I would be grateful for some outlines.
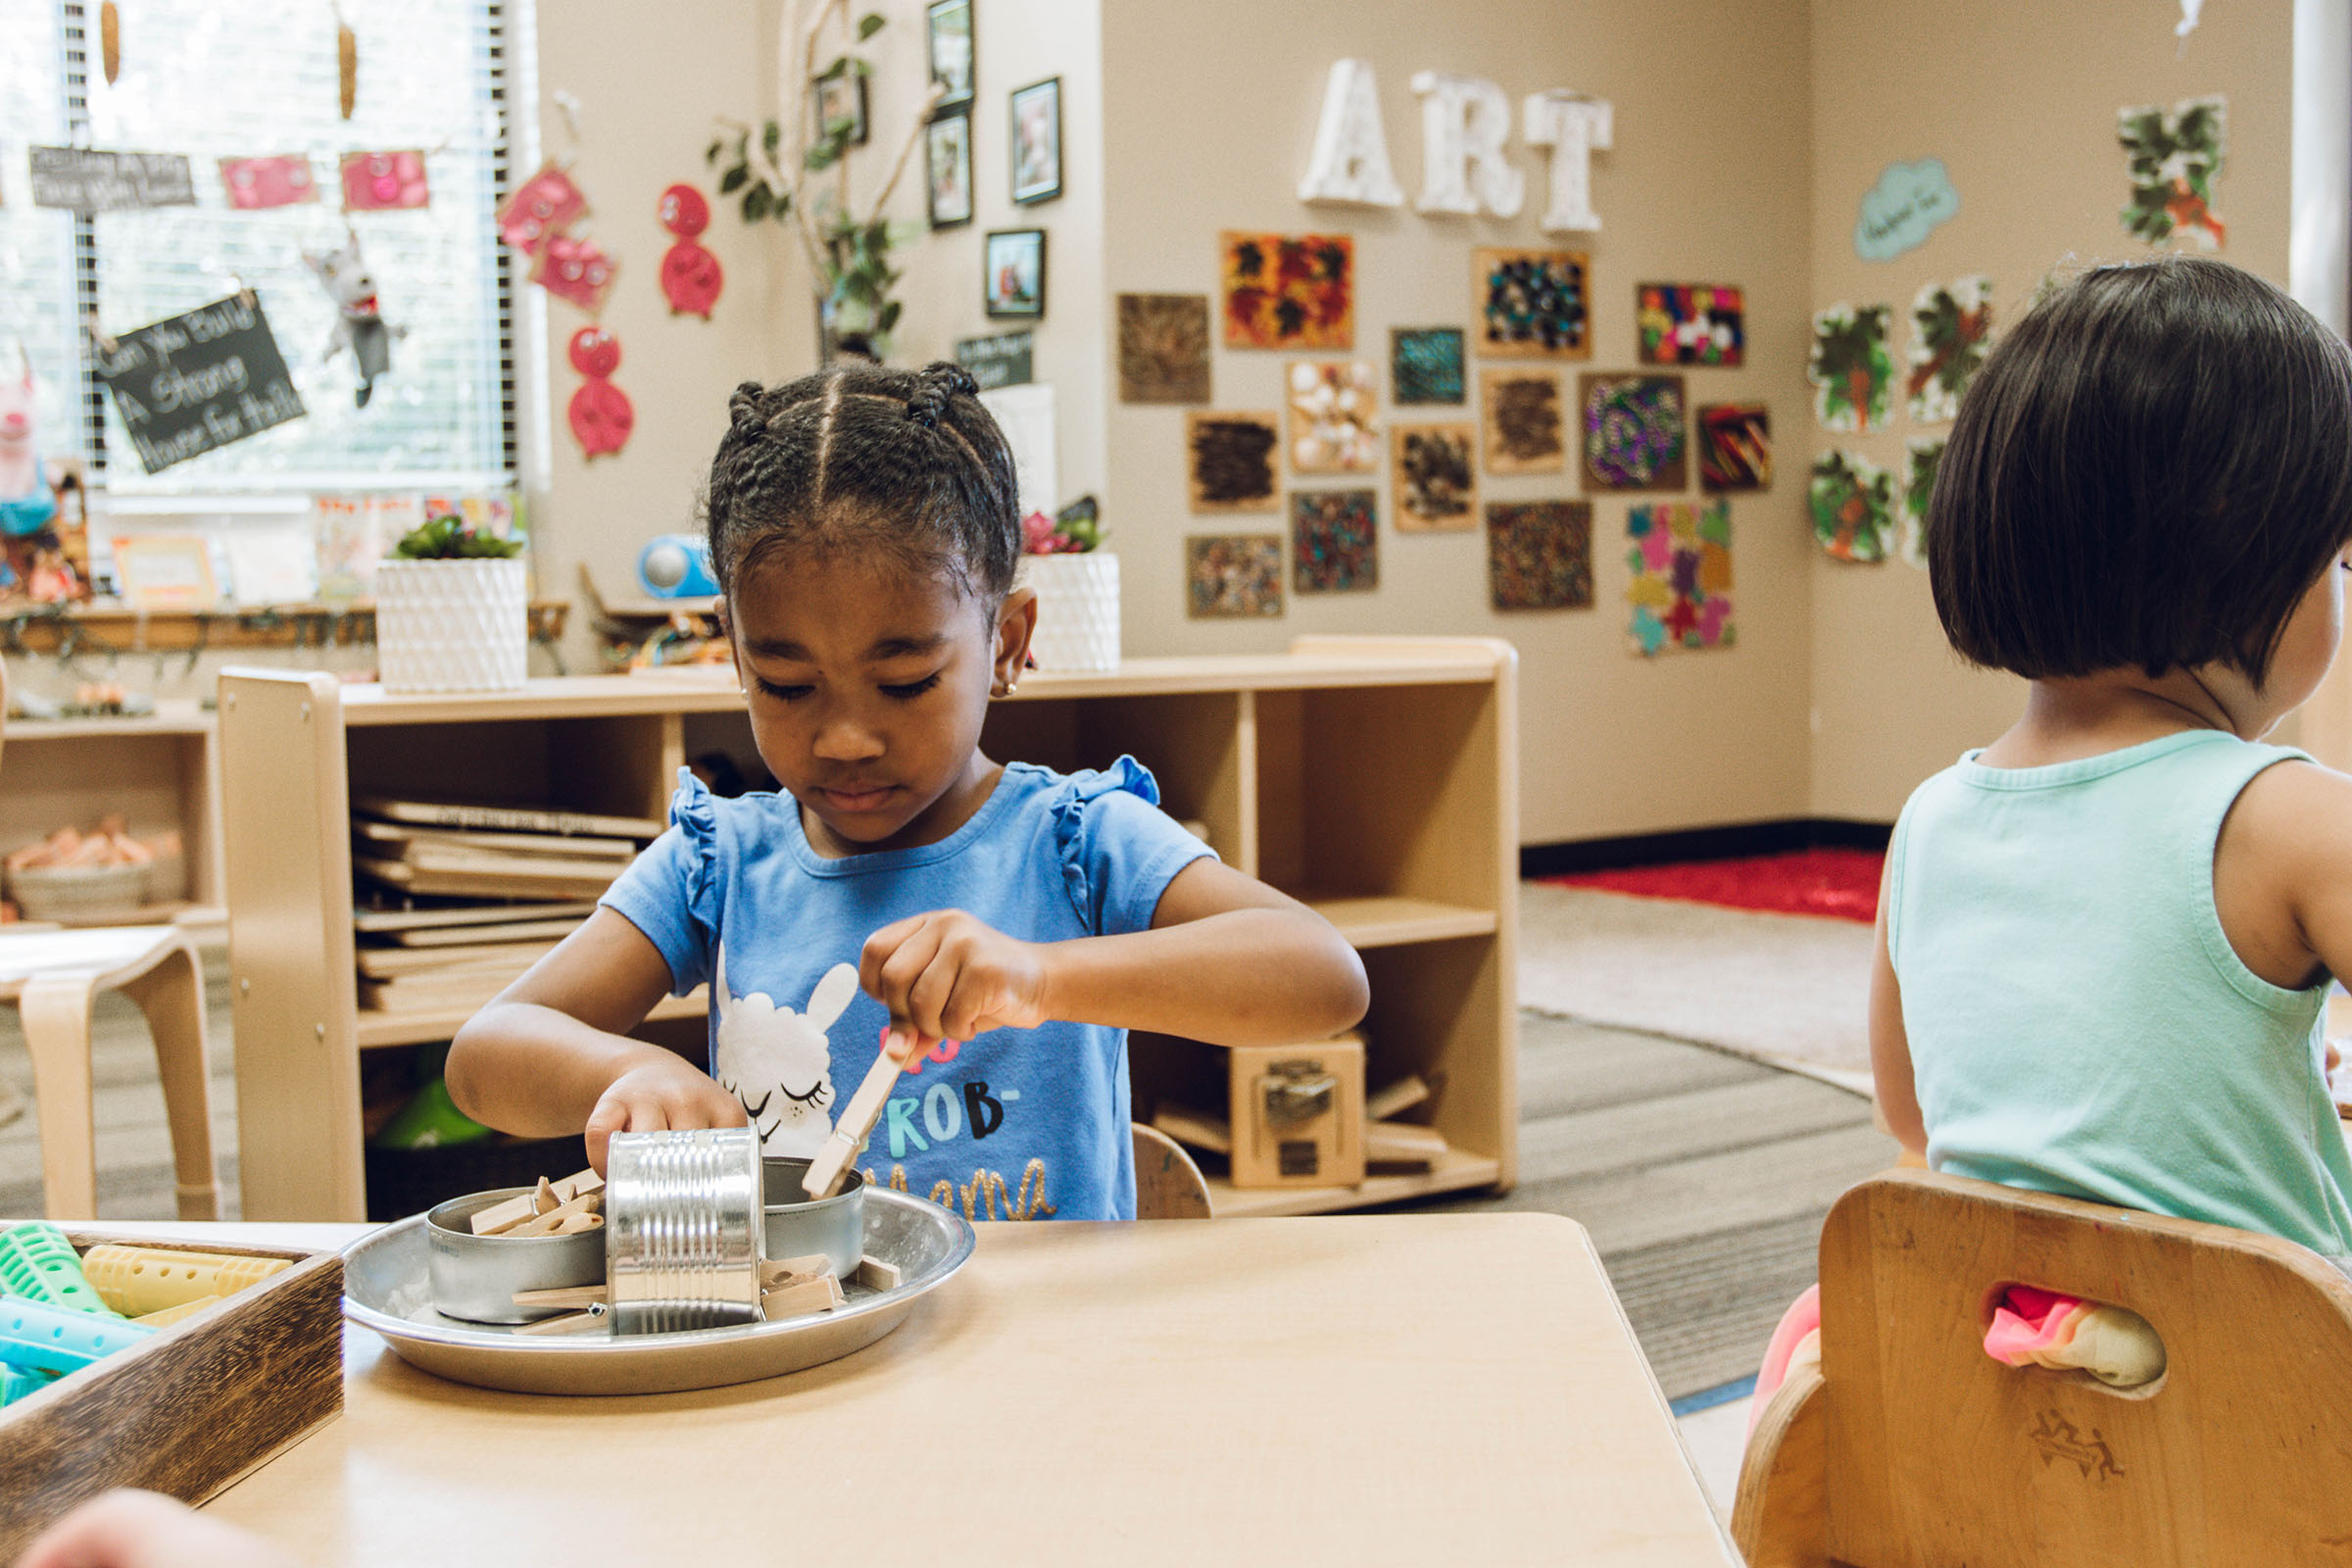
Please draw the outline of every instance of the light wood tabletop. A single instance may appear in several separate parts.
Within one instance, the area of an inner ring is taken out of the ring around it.
[[[962,1563],[1452,1563],[1738,1564],[1584,1230],[1557,1215],[1477,1214],[1108,1224],[984,1225],[970,1264],[880,1344],[830,1365],[770,1381],[687,1395],[585,1399],[495,1394],[414,1371],[367,1331],[346,1327],[347,1411],[218,1497],[210,1508],[318,1564],[563,1565],[933,1559]],[[315,1245],[358,1236],[360,1226],[229,1227],[243,1239]],[[120,1226],[193,1240],[215,1226]]]

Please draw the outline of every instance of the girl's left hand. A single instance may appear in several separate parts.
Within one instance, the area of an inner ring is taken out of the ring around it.
[[[968,1040],[991,1029],[1034,1027],[1045,1021],[1047,960],[1044,947],[1007,937],[967,912],[951,909],[925,913],[896,922],[870,935],[861,951],[859,986],[888,1008],[896,1033],[921,1037],[906,1041],[909,1051],[941,1039]]]

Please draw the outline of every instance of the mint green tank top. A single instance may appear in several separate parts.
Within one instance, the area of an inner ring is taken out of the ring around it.
[[[2307,755],[2203,729],[2042,768],[1997,769],[1978,764],[1975,752],[1921,786],[1905,807],[1890,845],[1887,932],[1932,1167],[1963,1176],[2274,1234],[2338,1259],[2352,1253],[2352,1164],[2324,1073],[2325,984],[2286,991],[2252,973],[2230,948],[2214,906],[2213,859],[2221,824],[2239,793],[2263,768]]]

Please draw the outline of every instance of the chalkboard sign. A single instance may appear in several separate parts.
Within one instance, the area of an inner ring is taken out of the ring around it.
[[[196,205],[189,159],[182,155],[117,152],[32,145],[28,150],[34,206],[89,213]]]
[[[307,414],[256,296],[245,292],[94,345],[96,370],[113,394],[123,424],[146,472],[150,474]]]
[[[1026,330],[990,336],[957,340],[955,346],[956,361],[970,371],[981,389],[986,390],[1032,382],[1033,378],[1033,334]]]

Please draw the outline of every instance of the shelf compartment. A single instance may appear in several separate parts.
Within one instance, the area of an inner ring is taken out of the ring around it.
[[[1333,924],[1351,945],[1359,950],[1494,935],[1500,925],[1498,911],[1422,899],[1394,897],[1323,897],[1308,895],[1300,900]]]
[[[1212,1218],[1292,1216],[1354,1209],[1445,1193],[1493,1187],[1500,1179],[1500,1161],[1494,1157],[1452,1149],[1430,1171],[1369,1176],[1361,1186],[1344,1187],[1237,1190],[1221,1176],[1206,1176]]]
[[[473,1006],[392,1013],[362,1010],[356,1013],[356,1039],[361,1051],[448,1041],[481,1006]],[[646,1017],[648,1022],[705,1016],[708,1006],[708,988],[699,988],[685,997],[664,997]]]

